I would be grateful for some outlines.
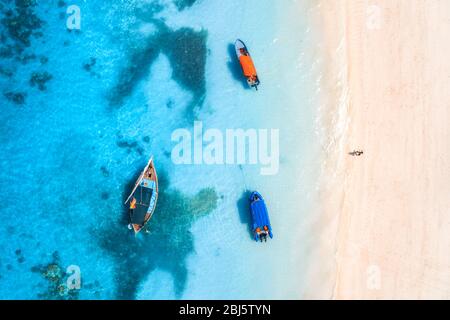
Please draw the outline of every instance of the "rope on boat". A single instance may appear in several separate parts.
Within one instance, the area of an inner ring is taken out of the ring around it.
[[[239,165],[239,168],[241,172],[243,179],[244,183],[245,191],[250,191],[250,190],[247,183],[247,179],[245,175],[244,169],[243,169],[242,165]]]

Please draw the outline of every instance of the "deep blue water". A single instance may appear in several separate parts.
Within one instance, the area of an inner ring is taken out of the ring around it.
[[[182,0],[150,1],[128,0],[50,1],[0,1],[0,104],[0,299],[19,299],[248,298],[295,298],[302,293],[303,271],[306,267],[308,230],[302,225],[311,212],[317,166],[314,162],[315,79],[317,72],[309,46],[313,37],[300,11],[292,27],[284,21],[286,13],[300,5],[293,1]],[[207,128],[276,128],[280,130],[280,172],[274,176],[260,176],[258,166],[174,165],[171,160],[171,133],[178,128],[192,129],[194,119],[202,121]],[[154,156],[160,180],[158,207],[149,225],[152,234],[135,237],[127,228],[127,212],[123,202],[150,155]],[[250,241],[247,192],[256,188],[266,196],[276,237],[272,242],[262,245]],[[257,93],[246,88],[234,59],[233,42],[238,37],[246,40],[251,49],[263,84]],[[71,264],[81,267],[81,290],[63,291],[66,279],[65,268]],[[67,6],[77,4],[81,10],[81,29],[70,31],[66,28]],[[260,282],[266,290],[257,289]]]

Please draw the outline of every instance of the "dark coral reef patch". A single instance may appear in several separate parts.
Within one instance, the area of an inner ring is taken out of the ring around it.
[[[175,5],[177,6],[178,10],[183,10],[189,7],[190,7],[198,1],[196,0],[174,0]]]
[[[205,188],[193,196],[187,196],[178,190],[170,188],[164,172],[159,178],[159,190],[158,204],[153,219],[148,223],[150,234],[140,234],[136,237],[126,228],[127,220],[112,222],[110,227],[104,232],[94,232],[101,235],[99,241],[101,247],[115,260],[116,299],[134,299],[140,285],[154,269],[160,269],[170,272],[172,276],[176,295],[180,297],[185,287],[188,273],[186,265],[186,257],[194,251],[194,239],[190,229],[193,223],[198,219],[209,214],[217,207],[218,197],[216,191],[211,188]],[[124,192],[125,195],[131,190],[134,180],[132,180]],[[125,218],[128,212],[123,212]]]
[[[45,91],[47,88],[46,84],[49,81],[54,77],[49,73],[45,71],[43,72],[34,72],[31,74],[30,81],[29,81],[31,86],[34,87],[36,86],[40,91]]]
[[[43,22],[37,15],[34,10],[37,4],[36,0],[15,0],[15,6],[12,7],[8,6],[4,6],[1,11],[2,15],[1,22],[9,37],[9,42],[7,37],[3,34],[2,37],[6,42],[5,46],[11,48],[15,53],[20,54],[24,51],[25,48],[31,46],[31,39],[34,37],[39,37],[43,34],[39,31],[42,26]]]
[[[37,299],[50,300],[74,300],[78,299],[80,290],[76,289],[69,289],[67,285],[67,278],[68,276],[61,264],[59,254],[55,251],[52,256],[52,261],[49,263],[32,267],[31,271],[39,273],[46,283],[45,291],[38,293]]]
[[[169,58],[172,68],[172,77],[181,86],[192,93],[193,97],[192,101],[188,107],[189,115],[193,115],[195,106],[200,106],[203,102],[205,91],[205,69],[207,54],[207,30],[196,31],[190,28],[183,28],[176,30],[172,30],[160,21],[153,21],[158,31],[147,39],[145,45],[134,49],[130,54],[127,62],[124,67],[120,70],[118,79],[109,96],[110,105],[118,107],[122,105],[125,99],[131,95],[139,82],[148,75],[150,68],[161,52]]]
[[[13,81],[14,84],[16,70],[22,65],[26,65],[30,62],[37,61],[44,65],[48,61],[47,57],[35,55],[32,44],[34,40],[43,36],[42,28],[46,24],[37,14],[38,1],[34,0],[16,0],[14,1],[0,1],[0,58],[3,64],[9,67],[0,66],[0,75]],[[27,93],[17,88],[9,88],[3,94],[6,100],[18,105],[25,105]],[[51,75],[46,72],[35,72],[30,75],[30,85],[35,86],[43,92],[46,88],[46,82],[51,79]]]
[[[4,92],[4,97],[8,100],[12,102],[17,105],[21,105],[25,104],[27,94],[23,92],[15,92],[7,91],[9,92]]]
[[[169,58],[172,64],[173,72],[173,79],[180,83],[185,88],[192,91],[198,99],[203,96],[205,89],[205,70],[207,51],[206,43],[207,37],[207,32],[203,30],[198,32],[188,28],[183,28],[172,32],[168,31],[167,38],[171,40],[166,42],[163,48],[164,52]]]

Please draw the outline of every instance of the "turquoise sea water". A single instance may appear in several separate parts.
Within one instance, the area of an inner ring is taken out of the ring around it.
[[[131,0],[43,1],[0,1],[1,20],[0,75],[0,219],[0,299],[117,299],[298,298],[303,294],[312,231],[307,228],[314,212],[314,197],[319,166],[314,161],[317,155],[315,127],[317,100],[316,80],[319,72],[312,49],[315,37],[308,23],[309,1]],[[225,130],[230,128],[280,129],[280,169],[277,175],[262,176],[258,165],[175,165],[171,159],[171,133],[178,128],[192,129],[194,120],[202,121],[204,127]],[[150,155],[154,157],[160,180],[160,193],[156,213],[148,226],[152,234],[135,237],[127,228],[127,212],[123,202]],[[266,197],[275,238],[264,244],[252,242],[247,198],[249,190],[258,190]],[[262,82],[259,92],[246,88],[235,60],[233,45],[236,38],[244,39],[252,54]],[[65,270],[70,265],[79,266],[81,273],[81,289],[67,291]],[[66,8],[75,4],[81,9],[81,30],[67,31]]]

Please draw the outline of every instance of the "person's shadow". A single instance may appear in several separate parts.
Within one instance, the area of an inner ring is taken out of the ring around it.
[[[252,221],[251,217],[250,206],[250,202],[249,198],[251,194],[251,191],[247,190],[245,190],[237,202],[237,206],[241,224],[246,224],[248,228],[249,236],[253,239]]]
[[[244,89],[250,89],[246,79],[243,74],[241,66],[238,59],[236,55],[235,46],[234,44],[230,43],[228,46],[228,52],[230,61],[227,64],[230,71],[230,72],[235,80],[241,83]]]

